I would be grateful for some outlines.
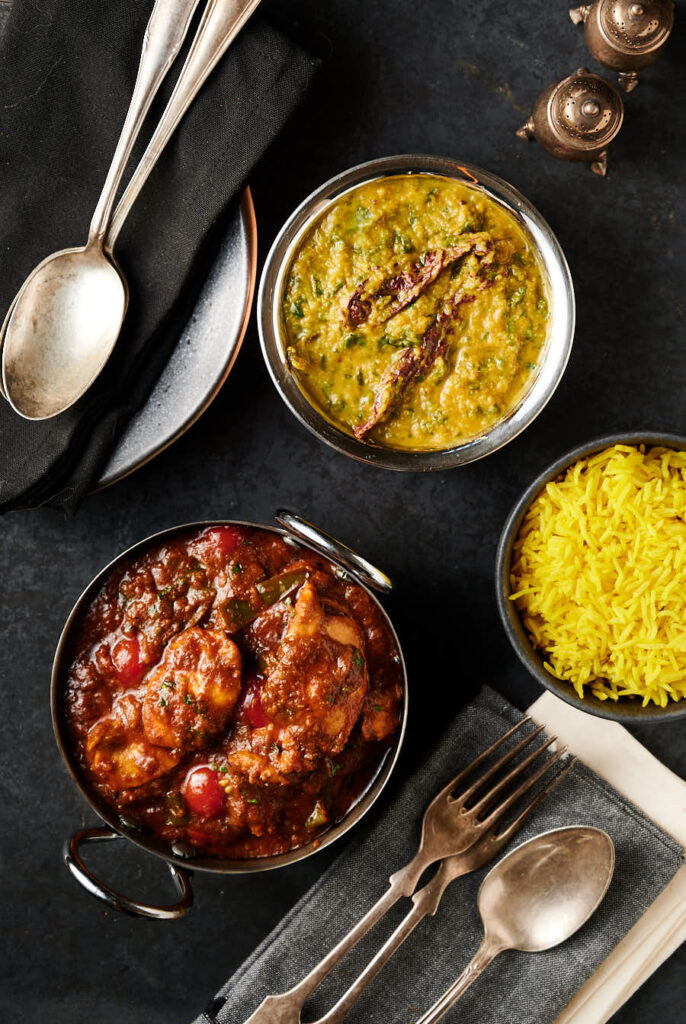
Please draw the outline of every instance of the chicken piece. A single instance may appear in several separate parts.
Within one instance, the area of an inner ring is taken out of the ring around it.
[[[86,761],[93,775],[101,782],[118,792],[143,785],[168,772],[178,764],[182,755],[181,750],[170,750],[153,745],[147,738],[143,729],[140,700],[131,693],[118,699],[109,713],[98,720],[89,730],[86,742]]]
[[[294,784],[294,774],[312,770],[316,765],[304,762],[303,757],[296,745],[289,743],[284,731],[273,725],[253,730],[250,747],[238,746],[228,754],[228,762],[239,777],[256,786],[288,786]]]
[[[240,694],[242,661],[239,649],[222,631],[190,627],[174,638],[168,646],[161,661],[149,675],[143,711],[143,722],[146,735],[150,742],[166,748],[198,749],[206,745],[211,736],[223,730]]]
[[[174,563],[167,548],[161,548],[159,552],[145,564],[132,566],[121,579],[118,592],[123,604],[123,615],[120,625],[120,632],[128,637],[134,637],[140,648],[141,660],[147,667],[157,662],[165,646],[175,635],[199,622],[210,608],[214,596],[206,568],[196,559],[188,559],[180,566]]]
[[[364,651],[364,637],[358,624],[340,607],[324,606],[315,583],[309,579],[300,589],[291,619],[277,651],[275,661],[260,693],[261,707],[270,722],[254,731],[250,748],[235,749],[229,756],[230,763],[250,779],[279,784],[287,783],[289,773],[313,771],[322,757],[335,755],[343,749],[360,714],[368,688],[368,676]]]
[[[362,716],[362,735],[364,740],[380,742],[392,735],[398,727],[399,717],[397,700],[393,694],[385,693],[373,693],[367,699]]]

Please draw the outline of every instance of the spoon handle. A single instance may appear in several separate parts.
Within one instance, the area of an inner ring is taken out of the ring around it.
[[[127,216],[140,191],[167,143],[208,77],[235,37],[258,5],[261,0],[209,0],[201,22],[171,97],[150,142],[121,199],[114,214],[107,236],[107,249],[111,251]]]
[[[483,940],[477,952],[460,976],[456,980],[436,1002],[435,1002],[415,1024],[435,1024],[460,997],[480,975],[502,949],[502,947],[495,946],[487,936]]]
[[[118,188],[133,147],[153,99],[180,49],[187,32],[193,13],[200,0],[156,0],[145,33],[136,82],[121,134],[89,229],[89,244],[101,244],[105,238]]]

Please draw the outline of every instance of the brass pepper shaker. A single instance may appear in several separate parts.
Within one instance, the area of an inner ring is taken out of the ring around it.
[[[623,103],[620,94],[607,80],[581,67],[571,75],[547,87],[536,102],[532,116],[516,133],[522,139],[535,138],[544,149],[559,159],[590,162],[591,168],[596,174],[605,175],[607,168],[607,149],[620,130],[623,119]]]
[[[585,40],[591,54],[601,64],[619,73],[619,82],[628,93],[638,85],[638,72],[656,61],[661,54],[672,30],[674,19],[674,0],[596,0],[592,5],[573,8],[569,13],[574,24],[584,21]]]

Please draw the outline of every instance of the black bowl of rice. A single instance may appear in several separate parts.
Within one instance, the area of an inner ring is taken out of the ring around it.
[[[533,481],[513,508],[503,528],[497,552],[496,579],[498,607],[507,634],[522,663],[542,685],[567,702],[587,712],[629,724],[686,716],[686,437],[677,434],[636,432],[605,436],[569,451]]]

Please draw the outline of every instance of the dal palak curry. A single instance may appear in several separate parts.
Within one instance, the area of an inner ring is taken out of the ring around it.
[[[485,432],[514,411],[533,380],[547,340],[549,301],[543,270],[532,244],[513,216],[481,191],[453,179],[427,174],[407,174],[372,181],[349,191],[331,205],[303,238],[290,266],[285,283],[282,310],[288,366],[309,401],[340,428],[361,440],[396,449],[437,450],[457,446]]]

